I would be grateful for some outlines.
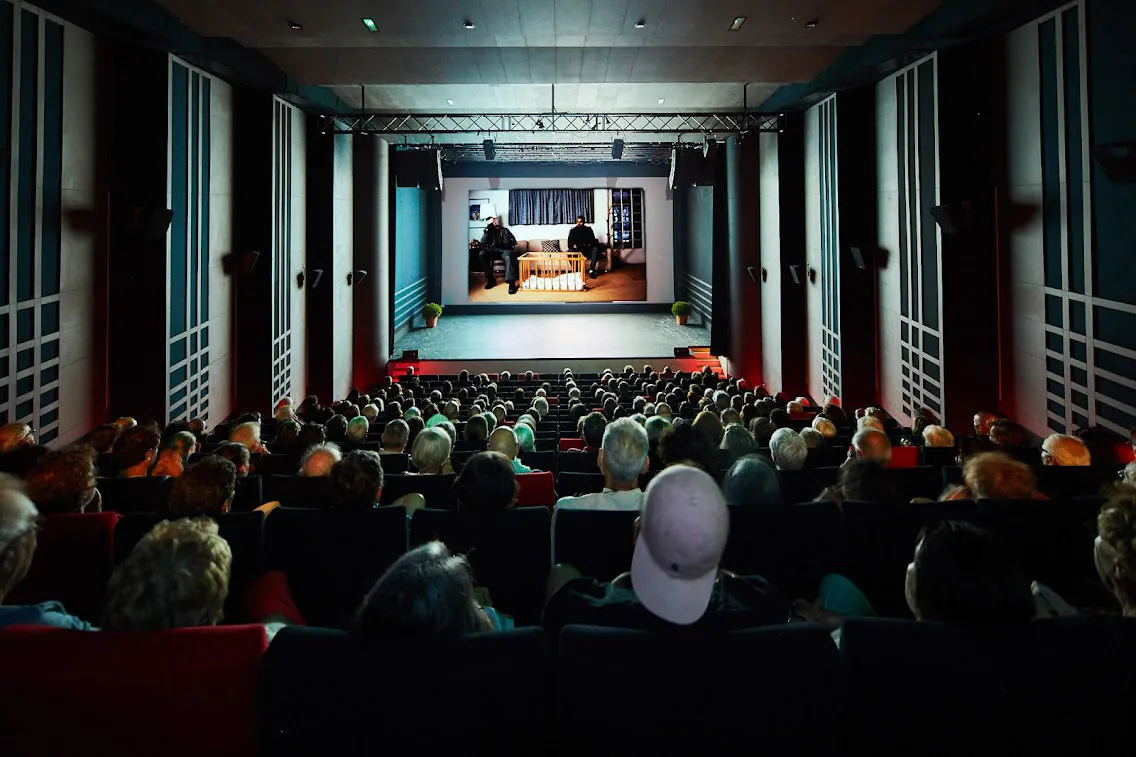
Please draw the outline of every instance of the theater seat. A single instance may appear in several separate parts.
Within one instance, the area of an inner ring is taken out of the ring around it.
[[[519,456],[523,464],[535,470],[557,473],[556,454],[555,450],[544,451],[520,452]]]
[[[848,714],[842,747],[849,753],[895,754],[916,751],[921,755],[1093,754],[1127,743],[1127,737],[1105,725],[1128,722],[1136,705],[1136,620],[1085,616],[1008,625],[956,626],[893,620],[848,619],[842,634],[842,656],[848,679]]]
[[[414,493],[421,494],[425,499],[427,508],[456,510],[458,505],[453,486],[456,474],[438,474],[436,475],[393,475],[385,477],[381,500],[382,505],[389,505],[407,494]]]
[[[890,461],[886,467],[891,468],[911,468],[920,465],[920,447],[896,445],[892,447],[892,455]]]
[[[5,598],[5,604],[32,604],[53,600],[60,601],[68,612],[96,625],[101,617],[106,585],[114,566],[115,527],[119,517],[115,512],[58,515],[47,518],[37,538],[37,548],[28,574]]]
[[[529,755],[546,753],[547,661],[544,633],[538,628],[473,635],[434,644],[425,639],[362,637],[321,629],[286,628],[277,635],[264,659],[260,684],[260,707],[263,754],[286,756],[384,754]]]
[[[48,629],[17,628],[0,631],[0,667],[4,672],[4,684],[0,688],[0,727],[5,755],[54,755],[111,754],[124,757],[157,755],[195,757],[210,755],[241,757],[258,753],[256,689],[261,659],[267,644],[263,626],[253,625],[136,633],[83,632]]]
[[[328,508],[330,504],[330,477],[304,477],[293,475],[272,475],[262,478],[263,496],[266,502],[278,501],[284,507]]]
[[[598,465],[598,453],[594,451],[570,451],[559,454],[557,463],[559,472],[596,473],[600,472]]]
[[[143,478],[99,478],[97,484],[102,500],[102,509],[123,514],[138,512],[160,512],[165,506],[167,477],[145,477]]]
[[[584,440],[581,438],[564,438],[562,437],[559,442],[559,452],[565,452],[571,450],[582,450],[584,447]]]
[[[842,691],[838,651],[827,631],[811,624],[786,625],[713,635],[712,640],[701,634],[655,633],[567,625],[561,632],[555,659],[556,691],[555,741],[564,755],[686,755],[830,754],[843,745],[840,723]]]
[[[557,477],[556,489],[560,496],[580,496],[592,493],[602,492],[605,484],[603,474],[596,472],[589,473],[569,472],[561,472]]]
[[[517,474],[516,479],[519,489],[517,507],[542,507],[553,508],[557,499],[552,472],[538,472],[526,474]]]
[[[561,507],[553,514],[553,563],[569,563],[580,570],[583,575],[605,581],[610,581],[620,574],[629,570],[634,549],[633,534],[633,524],[639,513],[635,511],[612,511],[582,510]]]

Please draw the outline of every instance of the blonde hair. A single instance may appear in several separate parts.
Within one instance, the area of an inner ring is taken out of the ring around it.
[[[202,518],[160,522],[140,540],[129,555],[114,571],[108,583],[101,625],[104,630],[113,631],[161,630],[184,627],[216,625],[220,621],[229,586],[232,555],[229,544],[220,537],[217,524],[212,520]]]
[[[963,476],[966,485],[975,499],[1028,499],[1033,497],[1036,491],[1036,478],[1031,467],[1000,452],[988,452],[970,456],[964,465]]]
[[[413,444],[411,456],[416,468],[422,473],[440,473],[443,466],[450,456],[452,448],[452,443],[448,434],[444,431],[435,427],[426,429],[419,433]]]
[[[835,425],[830,419],[818,415],[812,422],[812,428],[821,434],[824,438],[834,438],[837,434],[837,430]]]
[[[261,424],[254,422],[246,422],[238,425],[231,431],[229,441],[241,444],[251,451],[259,444],[261,435]]]

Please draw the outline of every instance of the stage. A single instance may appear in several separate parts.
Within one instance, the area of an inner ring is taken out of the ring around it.
[[[561,314],[442,315],[435,329],[414,328],[395,342],[393,354],[396,359],[406,350],[418,350],[421,360],[438,361],[486,361],[504,369],[513,370],[502,361],[571,360],[562,366],[584,369],[584,361],[602,360],[605,367],[620,368],[610,360],[621,360],[634,363],[646,359],[677,367],[673,348],[710,345],[709,329],[699,325],[678,326],[672,315],[655,313],[630,313],[598,314]]]

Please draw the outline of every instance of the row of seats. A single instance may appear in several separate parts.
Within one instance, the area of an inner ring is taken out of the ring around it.
[[[477,583],[489,590],[498,609],[515,617],[520,624],[539,622],[547,573],[554,562],[574,564],[586,575],[608,581],[631,566],[635,512],[561,509],[553,520],[547,507],[519,508],[488,518],[447,510],[420,509],[409,519],[400,506],[347,513],[281,507],[270,513],[232,513],[215,518],[233,550],[233,589],[226,617],[238,619],[241,589],[266,570],[281,570],[288,578],[298,607],[309,624],[343,629],[374,580],[407,549],[437,539],[469,557]],[[890,505],[864,502],[821,502],[782,507],[730,507],[730,535],[721,567],[740,574],[764,576],[791,597],[812,597],[823,575],[841,572],[859,585],[882,615],[907,616],[902,581],[919,531],[947,519],[968,521],[994,532],[1030,578],[1044,582],[1077,605],[1107,606],[1092,560],[1098,499],[1037,501],[961,501]],[[33,567],[9,601],[23,603],[59,599],[72,613],[97,621],[109,572],[163,515],[102,513],[56,516],[47,520]]]
[[[1136,705],[1136,619],[1078,617],[998,627],[956,627],[892,620],[849,620],[838,651],[826,631],[809,623],[716,635],[662,634],[568,625],[555,640],[536,628],[436,641],[354,636],[333,630],[286,628],[268,646],[262,627],[244,626],[111,635],[23,627],[0,632],[0,666],[6,673],[0,692],[0,726],[6,754],[225,755],[471,754],[672,755],[830,754],[837,750],[930,755],[1081,754],[1128,745],[1125,724]]]

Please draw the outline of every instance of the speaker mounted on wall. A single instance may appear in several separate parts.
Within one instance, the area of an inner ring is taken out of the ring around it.
[[[152,240],[163,239],[171,225],[174,214],[173,209],[148,207],[135,207],[134,212],[134,232],[143,239]]]
[[[799,265],[789,265],[789,271],[794,283],[799,285],[802,284],[802,273],[803,267]]]
[[[1127,142],[1107,144],[1091,148],[1090,153],[1111,183],[1131,183],[1136,181],[1136,142]]]
[[[851,247],[851,252],[854,264],[859,270],[867,270],[867,260],[863,250],[859,247]]]
[[[958,203],[960,204],[935,206],[930,209],[931,215],[944,234],[962,234],[968,232],[972,216],[972,210],[969,202]]]

